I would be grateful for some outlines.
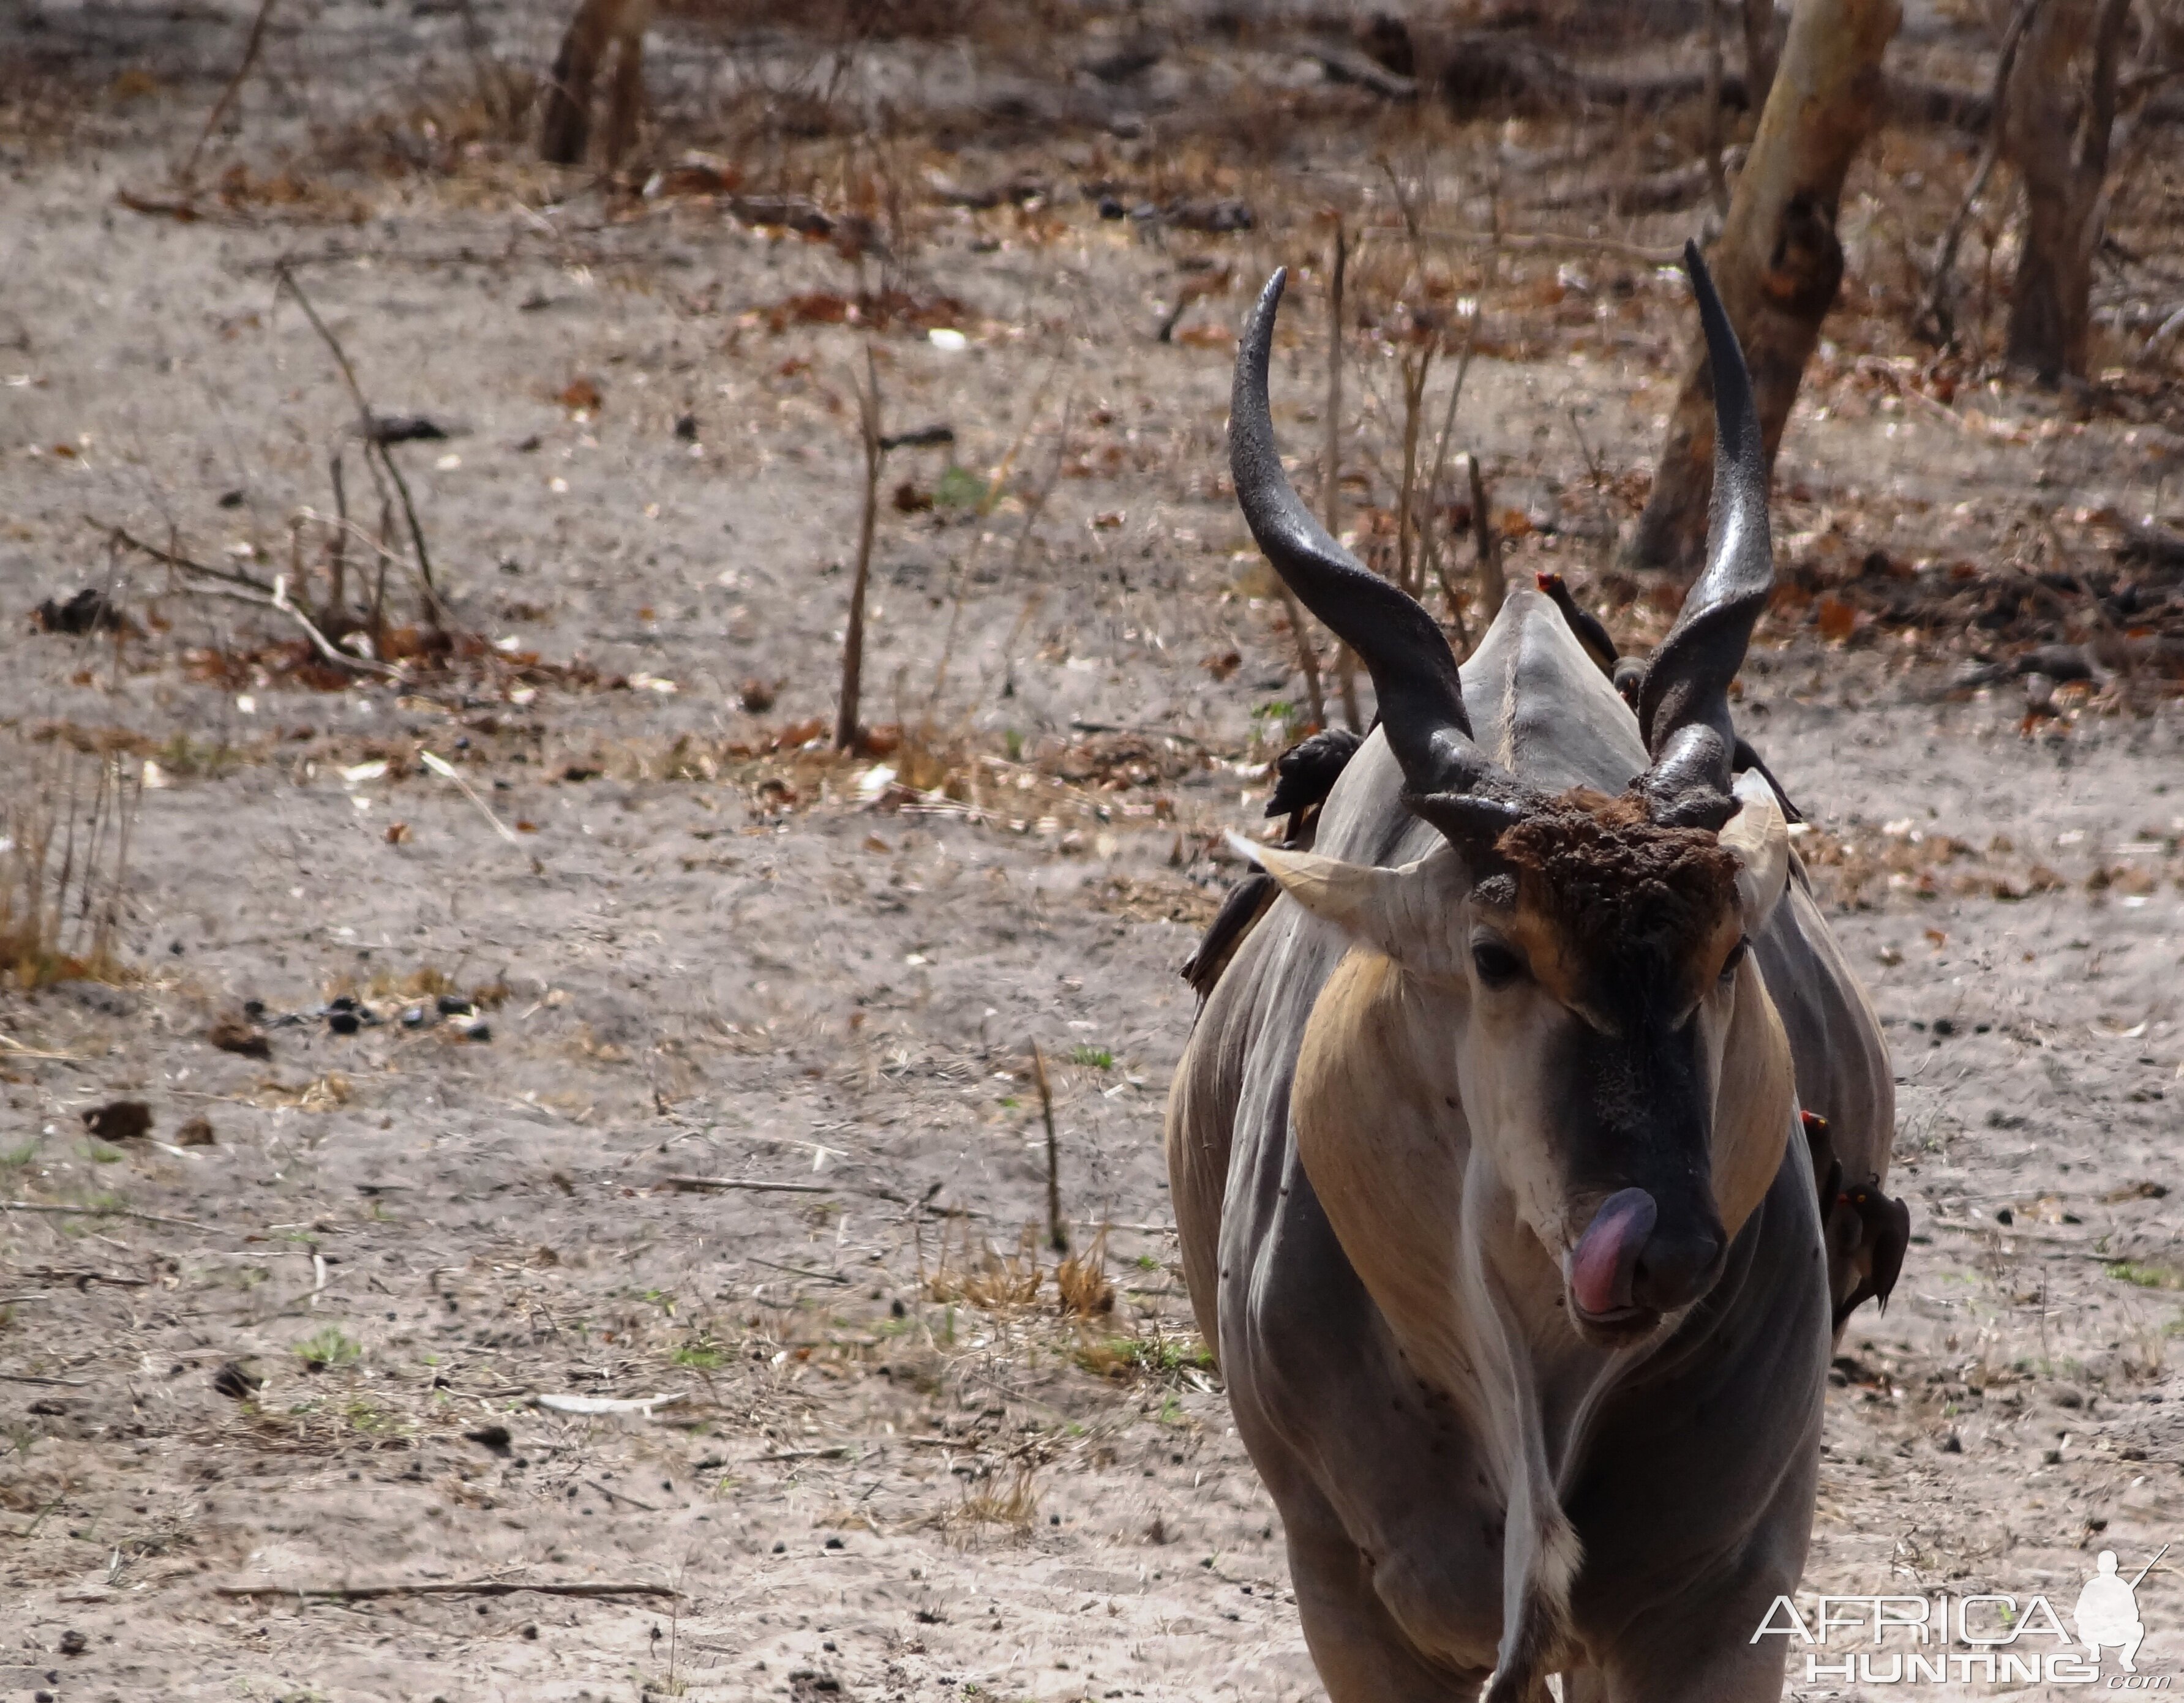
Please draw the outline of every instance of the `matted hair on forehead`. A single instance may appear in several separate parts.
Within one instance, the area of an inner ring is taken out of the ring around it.
[[[1710,829],[1663,827],[1648,817],[1646,800],[1628,793],[1613,797],[1582,787],[1540,802],[1496,838],[1494,854],[1515,877],[1518,905],[1538,913],[1581,952],[1618,958],[1649,952],[1680,955],[1711,938],[1736,904],[1737,860]]]

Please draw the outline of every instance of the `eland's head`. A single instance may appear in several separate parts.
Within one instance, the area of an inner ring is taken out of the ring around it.
[[[1696,248],[1687,252],[1714,379],[1718,429],[1714,510],[1706,565],[1635,694],[1646,763],[1620,793],[1544,790],[1513,774],[1475,743],[1454,655],[1424,609],[1359,564],[1313,520],[1286,482],[1273,440],[1268,393],[1268,350],[1284,279],[1278,272],[1259,301],[1237,361],[1229,433],[1235,487],[1254,537],[1302,603],[1357,652],[1373,676],[1387,741],[1404,775],[1406,804],[1441,836],[1429,856],[1396,869],[1253,849],[1291,896],[1401,972],[1403,1020],[1474,1146],[1507,1187],[1522,1222],[1561,1271],[1569,1314],[1585,1338],[1607,1345],[1636,1339],[1704,1296],[1720,1272],[1727,1246],[1770,1182],[1788,1126],[1786,1052],[1748,947],[1785,890],[1786,826],[1771,792],[1753,776],[1736,781],[1728,691],[1772,587],[1763,448],[1746,364]]]

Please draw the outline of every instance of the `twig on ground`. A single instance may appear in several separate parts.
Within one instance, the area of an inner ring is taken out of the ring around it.
[[[584,1480],[584,1484],[612,1500],[619,1500],[643,1511],[656,1513],[660,1511],[658,1507],[613,1489],[597,1480]]]
[[[144,1288],[151,1286],[149,1279],[128,1276],[114,1275],[91,1269],[75,1270],[47,1266],[20,1268],[16,1273],[19,1277],[70,1283],[81,1288],[93,1283],[126,1288]]]
[[[521,843],[516,832],[502,821],[484,800],[450,764],[431,751],[420,749],[419,760],[435,773],[453,782],[488,821],[500,837],[511,844]]]
[[[742,1256],[748,1262],[812,1280],[827,1282],[839,1286],[853,1286],[853,1280],[836,1273],[800,1267],[747,1254]]]
[[[276,581],[275,593],[263,596],[217,584],[196,588],[199,595],[218,597],[271,609],[287,615],[302,628],[315,649],[324,660],[348,671],[397,681],[404,677],[398,666],[350,654],[332,643],[301,609],[286,597],[285,576]]]
[[[49,1377],[0,1370],[0,1381],[3,1381],[42,1387],[79,1388],[88,1387],[91,1380]]]
[[[367,1586],[300,1587],[297,1586],[214,1586],[213,1594],[229,1600],[282,1596],[346,1601],[373,1600],[406,1596],[441,1595],[505,1596],[523,1593],[577,1598],[609,1599],[631,1597],[672,1600],[681,1594],[669,1587],[641,1583],[554,1583],[479,1580]]]
[[[203,148],[231,103],[259,56],[269,19],[279,0],[263,0],[252,24],[240,63],[213,107],[198,136],[178,175],[178,181],[187,187],[192,183],[197,164]]]
[[[216,566],[188,558],[172,549],[162,548],[141,540],[120,526],[87,514],[82,516],[86,524],[107,536],[111,543],[137,551],[165,565],[214,581],[232,584],[270,598],[273,590],[272,583],[239,570]]]
[[[152,1224],[209,1233],[213,1227],[194,1221],[143,1212],[113,1205],[65,1205],[8,1199],[0,1201],[0,1210],[62,1216],[111,1216]]]
[[[674,1175],[661,1179],[666,1185],[681,1192],[729,1191],[816,1194],[831,1194],[852,1192],[838,1186],[682,1175]]]

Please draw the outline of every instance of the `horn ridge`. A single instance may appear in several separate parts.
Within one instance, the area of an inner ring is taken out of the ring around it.
[[[1647,667],[1638,704],[1641,728],[1653,760],[1639,787],[1663,810],[1675,810],[1675,799],[1695,790],[1729,795],[1736,741],[1728,699],[1729,687],[1742,664],[1754,626],[1771,598],[1774,582],[1768,510],[1769,471],[1763,434],[1749,372],[1740,343],[1695,241],[1685,245],[1685,261],[1696,300],[1712,378],[1715,411],[1715,469],[1706,561],[1674,625]],[[1693,804],[1679,813],[1712,814]]]
[[[1268,380],[1272,337],[1287,274],[1275,270],[1258,299],[1240,343],[1234,377],[1228,437],[1232,478],[1244,516],[1262,551],[1305,607],[1356,652],[1371,675],[1390,743],[1414,792],[1464,790],[1494,768],[1474,745],[1455,656],[1428,611],[1399,588],[1368,569],[1329,534],[1294,493],[1282,466],[1271,418]]]

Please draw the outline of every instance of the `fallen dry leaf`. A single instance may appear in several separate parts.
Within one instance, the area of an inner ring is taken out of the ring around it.
[[[215,1023],[205,1037],[217,1049],[244,1056],[270,1060],[271,1051],[269,1039],[264,1033],[239,1016],[228,1016]]]

